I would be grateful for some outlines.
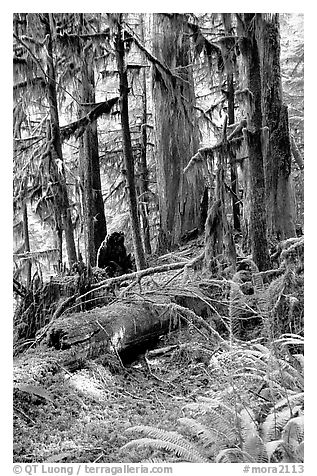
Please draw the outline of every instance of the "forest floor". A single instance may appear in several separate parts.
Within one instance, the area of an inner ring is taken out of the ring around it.
[[[117,359],[107,365],[101,359],[87,360],[81,369],[71,373],[62,367],[58,373],[49,373],[39,380],[40,390],[37,394],[31,391],[21,392],[15,400],[13,417],[14,433],[13,460],[20,463],[51,462],[119,463],[157,461],[175,462],[180,460],[160,450],[137,447],[121,448],[130,441],[143,435],[126,430],[132,427],[144,425],[185,434],[180,419],[188,415],[186,405],[196,402],[200,397],[212,399],[216,396],[222,402],[234,392],[236,396],[255,412],[257,418],[263,419],[262,410],[266,415],[274,403],[266,396],[261,395],[264,381],[268,372],[261,357],[246,362],[244,358],[249,359],[252,353],[259,355],[270,355],[257,329],[247,335],[248,339],[256,339],[252,342],[237,341],[228,353],[228,342],[220,342],[210,336],[204,327],[191,323],[161,337],[154,348],[162,348],[162,353],[155,353],[153,348],[136,356],[128,364]],[[182,276],[178,270],[146,278],[142,293],[158,285],[166,289],[171,282],[181,285]],[[202,240],[196,240],[179,249],[172,259],[180,261],[198,256],[203,246]],[[302,371],[294,371],[288,383],[273,382],[278,390],[273,400],[286,392],[286,386],[295,392],[296,384],[301,392]],[[202,279],[200,271],[194,271],[192,282]],[[207,458],[214,462],[215,453]],[[273,379],[280,379],[280,371]],[[150,266],[163,263],[159,260]],[[260,346],[254,350],[251,345]]]
[[[120,451],[121,447],[133,438],[125,431],[132,426],[147,425],[168,430],[177,430],[177,421],[182,415],[182,407],[187,403],[194,402],[198,395],[206,395],[219,386],[219,376],[214,375],[208,366],[212,356],[218,349],[203,332],[194,327],[183,327],[161,338],[156,346],[164,348],[171,346],[170,350],[153,358],[141,353],[132,363],[105,368],[98,360],[87,361],[84,368],[72,374],[62,371],[54,375],[46,375],[42,387],[52,397],[52,401],[33,395],[25,394],[14,409],[14,462],[103,462],[107,463],[124,462],[137,462],[162,453],[145,450]],[[190,259],[199,253],[202,247],[201,240],[196,240],[189,245],[180,248],[179,255]],[[168,281],[179,273],[173,272],[153,277],[160,282]]]
[[[119,449],[132,438],[124,431],[133,426],[148,425],[168,430],[176,430],[177,421],[182,415],[182,407],[187,403],[195,401],[198,395],[206,395],[219,386],[219,379],[208,367],[213,350],[207,340],[193,328],[184,328],[170,334],[161,340],[162,347],[177,344],[176,349],[154,358],[147,358],[143,355],[124,369],[117,368],[114,373],[94,361],[87,362],[86,368],[80,370],[71,375],[61,372],[45,381],[45,388],[54,399],[54,403],[38,398],[29,399],[14,413],[14,462],[103,462],[107,463],[124,462],[138,462],[150,455],[155,458],[156,454],[142,450],[129,450],[127,455]]]

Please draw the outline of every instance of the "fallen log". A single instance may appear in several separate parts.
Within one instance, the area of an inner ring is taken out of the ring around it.
[[[211,335],[213,340],[225,346],[225,341],[203,318],[198,316],[190,307],[194,308],[201,299],[197,297],[197,303],[189,299],[187,304],[186,295],[182,306],[172,301],[170,295],[158,296],[153,295],[149,298],[117,302],[103,307],[84,312],[62,315],[53,322],[40,346],[29,350],[14,359],[14,382],[21,384],[38,384],[45,380],[45,373],[63,370],[69,373],[83,367],[88,359],[102,358],[102,362],[111,364],[115,361],[117,366],[126,360],[131,361],[140,353],[151,347],[159,337],[178,328],[182,322],[187,324],[191,323],[197,326],[197,330],[209,340]],[[206,309],[202,308],[196,311],[206,318]],[[198,327],[202,327],[204,332],[200,331]]]
[[[53,324],[49,330],[46,339],[46,346],[61,350],[79,346],[86,356],[93,358],[101,354],[112,352],[120,354],[127,350],[133,349],[154,339],[160,335],[176,328],[178,324],[177,320],[168,310],[165,304],[158,304],[139,300],[139,301],[117,302],[105,307],[94,309],[90,311],[76,313],[60,317]]]

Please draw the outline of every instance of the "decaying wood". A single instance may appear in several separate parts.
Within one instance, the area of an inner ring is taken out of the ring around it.
[[[160,356],[169,352],[171,352],[175,350],[186,346],[183,344],[173,344],[175,345],[171,345],[163,347],[162,347],[148,351],[146,355],[151,358],[155,357]]]
[[[125,281],[135,279],[139,282],[143,277],[152,275],[158,273],[166,272],[171,270],[183,268],[186,266],[189,266],[189,262],[187,260],[186,262],[172,263],[156,267],[149,268],[139,271],[111,278],[109,278],[94,285],[92,285],[92,289],[86,293],[78,297],[77,300],[79,300],[95,291],[113,286],[113,285],[121,283]]]
[[[125,355],[133,356],[140,352],[140,347],[145,348],[160,336],[178,328],[181,322],[197,323],[205,328],[210,335],[222,344],[225,342],[211,326],[191,310],[197,306],[191,295],[192,302],[188,302],[189,308],[171,301],[171,296],[151,296],[152,298],[116,302],[107,306],[89,311],[59,316],[47,330],[46,338],[39,347],[27,351],[14,359],[14,383],[33,383],[40,382],[48,372],[69,371],[80,369],[86,360],[101,357],[106,362],[112,362],[114,358],[121,362],[121,357]],[[186,305],[186,295],[182,304]]]
[[[112,352],[114,348],[119,353],[136,346],[163,333],[164,327],[166,330],[176,328],[177,324],[166,310],[167,305],[141,301],[127,302],[117,302],[105,307],[64,316],[54,322],[47,335],[46,344],[57,349],[66,349],[79,345],[85,352],[87,357],[97,356],[103,353]]]

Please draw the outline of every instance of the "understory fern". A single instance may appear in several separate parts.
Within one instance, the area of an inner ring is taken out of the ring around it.
[[[170,432],[150,426],[136,426],[128,429],[127,432],[138,432],[146,436],[145,437],[130,441],[120,449],[122,450],[126,450],[132,447],[149,447],[173,453],[176,456],[187,462],[198,463],[208,463],[208,461],[195,446],[180,434],[176,432]]]
[[[279,353],[274,352],[274,345],[270,348],[258,343],[236,347],[219,355],[219,367],[224,374],[230,363],[234,366],[227,378],[228,385],[221,391],[210,391],[208,396],[197,398],[196,402],[186,404],[182,409],[183,415],[178,421],[179,429],[172,432],[148,426],[131,427],[128,433],[139,433],[142,437],[134,439],[123,446],[122,451],[128,451],[132,448],[151,448],[175,456],[177,461],[201,463],[228,463],[247,462],[258,463],[281,462],[303,462],[304,428],[303,406],[304,402],[303,381],[303,360],[301,355],[291,356],[286,352],[282,355],[283,348],[289,344],[302,342],[300,336],[288,335],[273,343],[280,346]],[[250,401],[250,392],[255,393],[258,398],[255,403]],[[239,388],[237,382],[240,378],[244,383],[243,389]]]

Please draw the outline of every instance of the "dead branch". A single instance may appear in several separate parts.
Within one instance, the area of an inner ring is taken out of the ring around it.
[[[109,114],[112,108],[118,101],[120,97],[115,97],[107,101],[105,101],[98,104],[86,115],[78,120],[71,123],[60,128],[61,134],[61,140],[64,141],[68,139],[73,135],[77,138],[81,136],[85,131],[88,125],[97,119],[103,114]]]
[[[128,280],[136,279],[136,281],[140,281],[143,277],[153,275],[153,274],[165,272],[176,269],[184,268],[186,265],[189,266],[188,260],[187,262],[173,263],[167,264],[162,266],[149,268],[139,271],[107,279],[96,284],[92,285],[92,289],[88,291],[88,292],[84,294],[79,296],[76,300],[77,301],[90,294],[91,293],[101,289],[107,288],[115,284],[118,284]]]
[[[173,344],[175,345],[170,345],[168,346],[155,349],[146,352],[147,357],[151,357],[150,358],[159,356],[167,353],[172,351],[176,349],[182,348],[186,346],[185,344]]]

